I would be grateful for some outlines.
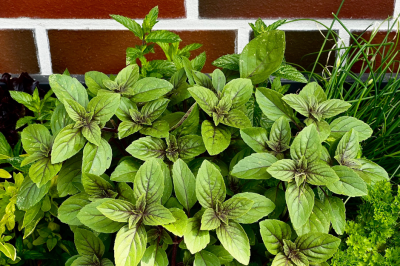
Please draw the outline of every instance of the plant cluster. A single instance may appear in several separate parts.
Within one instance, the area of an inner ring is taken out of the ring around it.
[[[399,222],[400,206],[400,198],[399,193],[393,196],[392,186],[389,182],[381,181],[376,184],[369,192],[368,196],[364,197],[364,202],[360,207],[359,214],[355,221],[348,221],[345,232],[346,232],[347,238],[339,252],[335,254],[331,264],[335,266],[344,265],[396,265],[400,258],[400,234],[398,226]]]
[[[45,253],[52,250],[69,266],[93,265],[115,266],[156,265],[247,265],[251,263],[270,265],[325,265],[337,250],[341,241],[337,236],[345,232],[346,212],[344,198],[368,195],[368,186],[390,178],[384,169],[363,156],[360,144],[371,136],[372,131],[368,124],[353,117],[343,115],[352,105],[340,99],[329,99],[317,82],[307,83],[299,94],[285,94],[289,88],[281,85],[280,77],[305,82],[304,76],[284,61],[285,33],[277,29],[285,20],[267,26],[259,19],[252,27],[256,36],[239,55],[225,55],[212,63],[219,68],[209,76],[201,72],[205,59],[205,53],[189,61],[190,51],[200,47],[197,43],[179,49],[180,37],[171,32],[151,30],[157,22],[158,8],[153,8],[141,25],[126,17],[112,16],[142,40],[142,45],[127,49],[127,66],[115,76],[92,71],[85,74],[86,87],[67,73],[50,75],[51,90],[41,99],[36,90],[32,95],[21,92],[12,92],[11,97],[35,113],[32,119],[21,118],[18,123],[27,126],[22,130],[20,142],[13,149],[0,133],[0,158],[3,168],[0,173],[3,178],[12,178],[13,182],[3,181],[0,192],[0,248],[2,265],[23,264],[30,259],[45,259]],[[166,54],[166,60],[147,61],[145,55],[154,51],[154,45],[159,45]]]

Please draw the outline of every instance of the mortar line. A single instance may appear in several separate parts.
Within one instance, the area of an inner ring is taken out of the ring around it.
[[[40,69],[40,73],[43,75],[48,75],[52,74],[52,67],[51,56],[47,31],[44,27],[36,26],[34,32],[35,40],[37,49],[37,53],[38,61]]]
[[[185,0],[186,14],[187,20],[195,20],[195,21],[199,20],[199,5],[198,0]]]

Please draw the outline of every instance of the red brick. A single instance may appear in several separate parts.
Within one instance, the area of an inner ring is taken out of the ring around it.
[[[389,48],[392,46],[382,46],[374,60],[375,61],[371,61],[372,57],[372,54],[375,54],[378,47],[371,48],[369,51],[370,56],[368,57],[370,62],[374,69],[376,69],[380,66],[384,67],[387,65],[382,63],[382,52],[386,58],[389,51],[389,49],[397,51],[400,50],[400,43],[396,43],[398,37],[395,32],[390,32],[387,39],[385,40],[386,34],[387,36],[387,31],[379,31],[372,40],[370,44],[380,44],[384,42],[387,43],[392,43],[393,48]],[[358,37],[359,37],[358,42],[362,45],[369,41],[371,37],[372,31],[362,32],[355,31],[351,33]],[[368,65],[363,61],[364,57],[360,55],[360,60],[353,65],[352,71],[358,73],[361,71],[361,68],[365,69]],[[390,65],[387,72],[395,71],[396,72],[399,66],[400,55],[398,54],[395,58],[395,62]],[[356,45],[352,38],[351,40],[351,44]],[[367,70],[366,72],[368,73],[371,71]],[[363,38],[366,41],[362,41]],[[355,52],[353,49],[353,54]]]
[[[159,18],[177,18],[186,16],[184,0],[174,0],[172,1],[166,0],[93,0],[33,0],[1,0],[0,17],[9,18],[23,17],[40,18],[97,18],[105,19],[110,18],[108,14],[116,14],[126,16],[133,18],[143,18],[153,7],[158,5],[160,11]]]
[[[0,30],[0,73],[6,72],[14,74],[18,74],[22,72],[28,72],[31,74],[35,74],[40,72],[37,57],[36,47],[32,30]]]
[[[199,0],[199,9],[200,17],[205,18],[295,18],[332,18],[332,12],[336,13],[342,0],[288,0],[284,1],[272,0],[248,0],[244,1],[236,0]],[[392,16],[394,11],[394,0],[346,0],[339,14],[339,18],[366,19],[386,19],[388,16]]]
[[[49,30],[49,36],[50,48],[54,73],[62,73],[67,67],[71,74],[82,74],[88,71],[95,70],[110,74],[118,73],[125,65],[126,51],[126,47],[133,47],[141,42],[128,31],[87,30]],[[215,68],[210,64],[217,58],[225,54],[235,53],[235,49],[236,31],[225,31],[175,31],[182,39],[181,47],[191,43],[203,43],[202,47],[192,53],[191,59],[206,50],[207,59],[205,67],[203,69],[204,72],[212,72]],[[155,54],[150,54],[146,57],[150,60],[155,59],[166,59],[161,49],[157,45],[155,48]]]

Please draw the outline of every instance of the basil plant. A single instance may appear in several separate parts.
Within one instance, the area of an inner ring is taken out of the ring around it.
[[[371,127],[359,120],[344,114],[351,104],[339,99],[328,99],[323,89],[315,82],[309,83],[297,94],[285,94],[290,87],[281,85],[280,77],[306,83],[304,76],[284,61],[285,33],[277,29],[284,21],[267,26],[259,19],[254,26],[256,36],[239,55],[225,55],[212,63],[220,68],[208,75],[201,72],[206,54],[189,60],[190,52],[200,47],[196,44],[179,49],[180,36],[167,31],[153,31],[159,10],[155,8],[147,15],[142,24],[121,16],[112,16],[142,40],[142,45],[127,50],[127,66],[115,76],[92,71],[85,74],[85,86],[67,73],[50,75],[51,91],[41,100],[36,91],[32,98],[16,91],[11,96],[34,111],[35,117],[19,122],[23,127],[20,143],[13,149],[0,134],[1,178],[14,178],[14,183],[5,181],[0,188],[0,250],[5,262],[23,263],[32,258],[49,259],[48,251],[67,265],[133,266],[202,265],[326,265],[339,246],[346,222],[346,203],[349,198],[367,195],[369,185],[389,178],[385,170],[362,155],[362,142],[372,135]],[[166,60],[147,61],[146,54],[151,53],[158,44],[166,54]]]

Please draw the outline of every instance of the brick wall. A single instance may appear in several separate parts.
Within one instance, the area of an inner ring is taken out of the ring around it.
[[[140,24],[146,13],[157,4],[160,10],[160,21],[155,28],[170,30],[178,33],[185,44],[196,42],[204,45],[197,53],[207,51],[207,60],[204,71],[209,72],[213,70],[211,62],[222,55],[232,53],[240,53],[251,37],[251,30],[248,24],[260,16],[268,25],[279,18],[315,18],[329,26],[332,20],[332,12],[336,12],[342,0],[177,0],[1,0],[0,9],[0,72],[19,73],[23,71],[45,74],[60,73],[67,67],[72,74],[82,74],[87,71],[96,70],[108,73],[117,73],[125,64],[125,49],[134,45],[137,41],[131,33],[125,30],[123,26],[109,18],[109,14],[118,14],[137,19]],[[304,54],[319,51],[323,41],[323,28],[312,21],[300,20],[283,25],[280,29],[285,30],[287,43],[286,54],[287,61],[308,68],[315,58]],[[400,10],[400,0],[346,0],[339,16],[351,31],[362,32],[375,22],[384,20],[389,16],[396,16]],[[333,27],[346,46],[350,43],[349,35],[337,22]],[[163,58],[162,53],[158,50],[153,58]],[[321,58],[321,62],[327,63],[327,56]],[[326,49],[332,48],[332,43],[328,42]]]

